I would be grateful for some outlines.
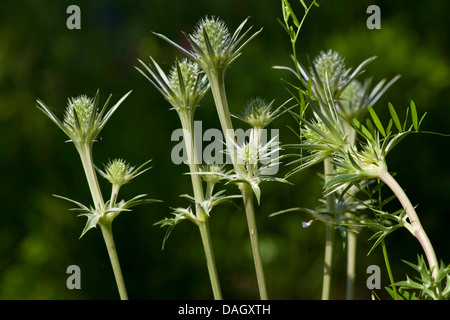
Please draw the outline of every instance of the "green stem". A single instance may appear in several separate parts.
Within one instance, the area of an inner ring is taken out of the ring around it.
[[[116,203],[119,191],[121,186],[116,184],[113,184],[112,187],[110,199],[110,207],[114,207]]]
[[[394,280],[391,268],[385,243],[384,238],[381,242],[384,259],[391,285],[394,292],[394,299],[397,300],[398,300],[398,295],[397,290],[395,285],[394,287]]]
[[[116,282],[121,300],[128,300],[127,290],[126,289],[118,257],[116,247],[114,241],[112,230],[112,221],[105,216],[99,222],[100,227],[107,249],[109,257],[113,270]]]
[[[432,275],[435,280],[439,271],[439,267],[435,252],[433,247],[425,231],[422,226],[418,216],[414,208],[409,199],[401,187],[388,171],[385,169],[381,169],[378,178],[383,181],[392,191],[396,196],[402,205],[408,216],[409,221],[411,226],[411,231],[413,235],[417,238],[423,249],[427,258],[430,270],[433,267],[433,271]]]
[[[244,201],[245,209],[249,231],[250,238],[256,273],[258,286],[261,300],[267,300],[268,298],[266,286],[262,261],[260,252],[256,222],[254,211],[253,198],[253,192],[248,185],[242,185],[242,192]]]
[[[86,143],[81,145],[76,145],[78,153],[79,153],[83,167],[90,190],[93,200],[95,207],[98,211],[102,211],[104,207],[104,202],[95,171],[93,162],[92,151],[92,145]]]
[[[334,238],[335,232],[334,225],[328,223],[325,225],[326,231],[325,247],[324,262],[323,280],[322,293],[322,300],[329,300],[330,298],[331,277],[332,269],[332,264],[334,244]],[[332,174],[334,169],[332,163],[330,159],[324,159],[324,168],[325,184],[330,178],[330,174]],[[335,195],[331,194],[326,196],[326,211],[334,215],[335,211],[335,201],[334,196]]]
[[[104,213],[105,206],[101,191],[98,182],[94,167],[92,155],[92,145],[88,144],[83,144],[81,145],[76,145],[77,149],[79,153],[94,203],[96,210],[100,213]],[[111,262],[117,285],[121,299],[128,299],[126,290],[115,246],[111,228],[112,220],[109,216],[104,215],[100,218],[99,223],[102,233],[108,252],[109,257]]]
[[[216,106],[217,112],[222,129],[222,131],[225,137],[226,146],[230,153],[231,159],[236,173],[241,174],[245,174],[245,168],[243,164],[239,162],[236,155],[234,151],[235,134],[229,111],[225,88],[224,73],[219,71],[219,74],[209,74],[208,76],[210,83],[211,89]]]
[[[179,114],[183,130],[184,139],[186,147],[188,159],[188,163],[191,174],[191,178],[196,204],[196,210],[197,224],[200,232],[204,250],[213,293],[215,300],[222,300],[222,295],[211,241],[209,225],[209,217],[200,205],[205,199],[201,177],[199,174],[192,174],[199,172],[196,152],[193,123],[194,121],[193,112],[189,111],[185,112],[181,111]]]
[[[244,164],[238,161],[237,157],[234,151],[235,135],[230,115],[226,94],[223,70],[217,70],[214,72],[210,72],[208,75],[209,80],[218,115],[225,138],[226,144],[230,154],[235,171],[239,175],[247,175]],[[255,218],[253,202],[253,192],[249,186],[244,184],[240,184],[239,188],[242,194],[245,208],[253,256],[255,265],[258,284],[261,299],[267,299],[267,294],[262,263],[260,255],[258,240],[257,229]]]
[[[219,279],[218,277],[216,263],[215,264],[214,254],[211,242],[209,227],[209,222],[207,218],[205,221],[198,223],[199,230],[200,232],[205,254],[209,274],[212,288],[215,301],[216,300],[222,300],[222,296]]]
[[[347,231],[347,272],[346,295],[346,300],[354,300],[355,273],[356,254],[357,242],[357,234],[351,231]]]

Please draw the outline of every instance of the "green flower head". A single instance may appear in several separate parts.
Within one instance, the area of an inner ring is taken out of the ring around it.
[[[290,102],[292,99],[289,100],[278,108],[273,109],[273,105],[274,101],[268,102],[262,98],[256,97],[247,102],[244,108],[242,115],[235,117],[251,125],[252,127],[262,129],[266,127],[274,120],[281,115],[285,111],[281,112],[279,111],[284,107],[286,103]]]
[[[48,106],[47,106],[41,101],[37,99],[38,108],[46,114],[70,139],[77,147],[85,144],[92,144],[111,116],[119,106],[131,92],[131,91],[125,95],[111,108],[106,112],[111,95],[107,100],[103,107],[99,110],[98,106],[99,102],[99,93],[98,91],[93,99],[83,95],[73,98],[69,98],[63,121],[58,119]]]
[[[128,164],[125,160],[121,159],[115,159],[108,162],[105,167],[105,171],[98,170],[103,177],[108,180],[111,184],[120,186],[128,183],[134,178],[143,173],[152,167],[143,168],[152,160],[146,162],[137,168]]]
[[[261,31],[261,29],[246,39],[247,35],[252,27],[241,33],[248,19],[244,20],[232,35],[225,24],[221,19],[214,17],[206,17],[200,20],[192,34],[184,34],[191,45],[192,49],[188,50],[177,44],[163,35],[157,33],[156,35],[167,41],[186,54],[200,66],[207,74],[211,73],[223,73],[227,68],[240,54],[243,47]]]
[[[187,59],[177,60],[167,76],[165,73],[154,59],[150,57],[151,63],[147,65],[139,59],[139,61],[144,68],[143,70],[136,68],[142,74],[156,87],[177,111],[184,110],[194,110],[203,98],[206,93],[209,89],[209,81],[196,62]]]
[[[87,128],[89,124],[90,117],[93,111],[94,107],[94,101],[90,98],[85,95],[80,96],[75,98],[69,98],[67,107],[65,112],[64,123],[69,126],[76,127],[78,122],[79,126],[83,129]]]
[[[325,84],[327,79],[330,84],[330,87],[333,87],[334,83],[341,81],[345,70],[345,63],[344,58],[337,52],[332,50],[326,51],[328,52],[321,51],[319,55],[314,59],[313,63],[320,81]]]

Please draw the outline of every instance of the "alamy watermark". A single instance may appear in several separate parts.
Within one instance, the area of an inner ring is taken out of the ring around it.
[[[381,287],[381,270],[379,266],[375,265],[369,265],[367,269],[366,274],[371,274],[367,279],[366,284],[367,288],[371,290],[376,289],[380,289]]]
[[[371,5],[367,7],[366,13],[371,15],[367,18],[366,24],[367,28],[371,30],[376,29],[381,29],[381,11],[379,6],[375,5]]]
[[[66,12],[66,13],[71,15],[66,19],[66,25],[69,30],[77,29],[81,29],[81,11],[79,6],[75,5],[71,5],[67,7]]]
[[[231,156],[236,156],[238,162],[243,163],[247,161],[240,156],[240,152],[245,147],[249,147],[250,152],[254,152],[253,161],[261,165],[261,174],[266,175],[274,175],[278,172],[279,166],[279,129],[261,129],[258,143],[251,137],[254,132],[252,128],[245,131],[239,128],[233,131],[236,139],[234,146],[226,146],[225,141],[222,131],[216,128],[210,128],[203,132],[203,128],[202,121],[194,121],[194,128],[193,133],[194,137],[190,137],[191,133],[180,128],[174,130],[171,136],[171,141],[180,141],[172,148],[171,155],[171,159],[174,164],[178,165],[187,162],[186,139],[193,139],[196,143],[196,164],[233,164]],[[252,145],[254,143],[258,145]]]
[[[71,265],[67,267],[66,272],[66,273],[71,275],[66,279],[66,285],[69,290],[77,289],[81,289],[81,270],[79,266],[75,265]]]

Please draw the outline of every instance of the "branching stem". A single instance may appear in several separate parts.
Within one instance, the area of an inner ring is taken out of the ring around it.
[[[113,270],[121,300],[128,300],[128,297],[116,249],[112,232],[112,220],[105,214],[99,221],[99,223],[106,246]],[[93,162],[92,153],[92,144],[83,144],[81,145],[76,145],[78,150],[88,183],[96,210],[99,212],[103,212],[105,208],[105,204],[102,195],[98,182]]]
[[[235,134],[231,119],[226,95],[224,77],[224,70],[216,70],[215,73],[211,71],[208,75],[212,92],[223,133],[225,136],[225,141],[230,154],[233,165],[235,170],[238,175],[247,175],[244,164],[239,162],[234,151]],[[242,194],[246,213],[253,256],[256,272],[259,290],[261,300],[267,300],[267,292],[264,275],[258,240],[258,235],[255,217],[253,201],[253,191],[248,185],[241,183],[239,187]]]

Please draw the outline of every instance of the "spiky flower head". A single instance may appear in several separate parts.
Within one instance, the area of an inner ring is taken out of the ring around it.
[[[272,161],[271,157],[276,154],[281,150],[279,146],[278,136],[273,137],[270,141],[264,143],[259,140],[254,133],[253,127],[250,132],[249,139],[240,143],[233,142],[234,148],[231,150],[227,150],[226,152],[231,155],[236,155],[238,161],[242,163],[247,167],[250,165],[254,166],[260,163],[263,164],[269,161]]]
[[[99,170],[100,174],[112,184],[120,186],[125,184],[129,182],[134,178],[146,171],[150,169],[151,167],[144,168],[150,161],[145,162],[144,164],[137,168],[131,165],[122,159],[115,159],[108,162],[106,166],[104,171]]]
[[[103,107],[99,110],[98,106],[99,102],[99,90],[93,99],[83,95],[73,98],[69,98],[63,121],[58,119],[48,106],[46,106],[42,101],[37,100],[38,105],[37,107],[47,115],[71,140],[77,147],[81,146],[85,144],[89,145],[93,143],[111,116],[120,105],[131,92],[131,91],[125,95],[111,108],[106,112],[107,107],[111,97],[108,98]]]
[[[246,39],[245,39],[251,28],[248,28],[241,36],[241,33],[248,19],[243,21],[233,34],[230,33],[225,23],[220,19],[216,17],[205,17],[199,21],[193,33],[185,35],[192,48],[191,50],[187,50],[161,34],[155,34],[167,41],[186,54],[200,66],[208,75],[212,73],[218,74],[224,72],[230,64],[233,61],[239,56],[243,47],[261,31],[261,29]]]
[[[231,36],[225,23],[220,19],[216,17],[206,17],[199,21],[192,35],[192,39],[195,43],[202,51],[207,52],[209,45],[213,50],[214,54],[221,55],[225,53],[230,44]]]
[[[196,107],[209,88],[209,83],[206,76],[196,62],[186,59],[179,61],[177,61],[170,71],[169,80],[173,92],[177,95],[179,100],[184,108]]]
[[[200,171],[202,172],[202,178],[205,182],[213,184],[217,183],[226,176],[224,170],[224,164],[218,164],[214,163],[212,164],[207,164],[200,167]]]
[[[385,78],[379,82],[371,89],[372,79],[368,78],[362,83],[356,79],[352,79],[341,93],[337,103],[339,109],[342,117],[349,122],[352,122],[354,118],[360,120],[364,117],[368,110],[368,106],[373,107],[376,103],[387,90],[393,84],[400,78],[399,74],[387,83]]]
[[[314,59],[313,63],[319,77],[320,81],[324,84],[328,81],[330,83],[330,87],[333,87],[333,85],[342,80],[343,73],[345,70],[345,61],[343,57],[337,52],[332,50],[326,51],[328,52],[321,51],[319,55]]]
[[[94,108],[94,101],[90,98],[85,95],[81,95],[74,98],[69,98],[67,107],[65,113],[64,119],[64,123],[73,127],[76,127],[78,122],[81,128],[84,129],[89,125],[89,120]]]
[[[143,70],[136,68],[142,74],[156,87],[177,111],[186,110],[194,111],[206,93],[209,89],[209,83],[207,78],[196,62],[186,59],[176,61],[167,75],[165,73],[154,59],[150,56],[151,62],[147,65],[139,59],[139,61],[144,68]]]
[[[262,129],[266,127],[274,120],[282,114],[280,111],[285,104],[273,110],[273,105],[274,101],[268,102],[260,97],[256,97],[247,102],[244,108],[242,115],[235,117],[249,124],[255,128]],[[289,99],[286,103],[290,101]]]

